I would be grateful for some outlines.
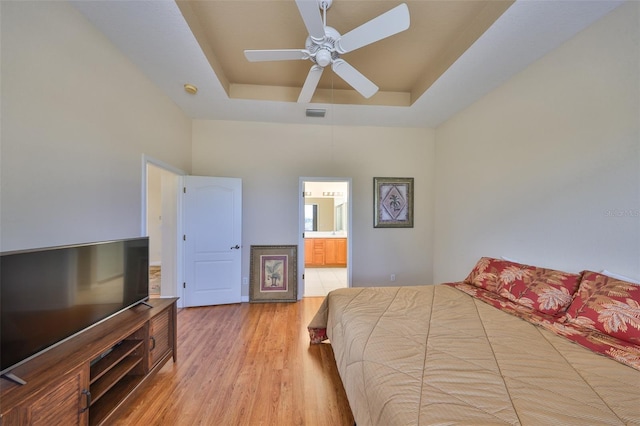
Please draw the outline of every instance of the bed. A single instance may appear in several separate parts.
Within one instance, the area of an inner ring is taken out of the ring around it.
[[[409,287],[353,288],[335,290],[327,296],[308,328],[313,344],[329,339],[340,375],[357,425],[423,425],[446,424],[486,425],[599,424],[621,425],[640,424],[640,286],[590,271],[572,274],[491,258],[482,258],[463,282]]]

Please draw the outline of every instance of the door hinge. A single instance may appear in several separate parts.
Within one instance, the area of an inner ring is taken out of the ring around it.
[[[186,193],[186,187],[183,187],[183,193]]]
[[[183,241],[186,241],[186,234],[183,234]]]
[[[186,288],[186,282],[183,282],[183,288],[187,289]]]
[[[305,278],[305,276],[303,273],[302,275],[302,280],[306,279]]]

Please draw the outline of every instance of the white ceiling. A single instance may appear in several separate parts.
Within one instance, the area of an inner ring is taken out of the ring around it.
[[[620,5],[623,1],[518,0],[512,5],[432,84],[409,106],[356,105],[319,103],[299,104],[295,102],[237,99],[229,98],[226,89],[228,76],[218,77],[211,64],[211,52],[206,56],[198,41],[176,3],[170,0],[132,1],[109,0],[105,1],[71,1],[73,5],[99,30],[191,118],[198,119],[375,126],[435,127],[506,81],[531,63],[555,48],[598,19]],[[304,111],[307,107],[328,109],[325,118],[307,118]],[[195,96],[187,94],[182,87],[186,82],[196,85],[199,90]],[[250,10],[251,4],[264,3],[241,0],[234,0]],[[273,46],[268,48],[297,48],[296,42],[291,46]],[[281,24],[265,21],[265,28]],[[366,9],[368,0],[357,0]],[[326,17],[331,25],[331,8]],[[334,0],[338,2],[353,2],[356,0]],[[244,48],[266,48],[253,45]],[[408,1],[410,12],[414,2]],[[366,69],[359,69],[366,75]]]

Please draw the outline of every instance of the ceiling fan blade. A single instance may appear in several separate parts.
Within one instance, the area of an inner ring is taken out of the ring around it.
[[[368,99],[378,91],[378,87],[352,66],[342,59],[337,59],[332,63],[332,68],[335,73],[350,85],[364,97]]]
[[[319,41],[324,40],[325,34],[324,25],[317,0],[296,0],[296,4],[309,34],[314,40]]]
[[[244,52],[246,59],[252,62],[265,61],[299,60],[304,60],[309,58],[309,52],[303,49],[280,49],[278,50],[245,50]]]
[[[324,69],[324,68],[317,65],[313,65],[310,70],[308,74],[298,99],[297,102],[300,103],[309,103],[315,91]]]
[[[409,28],[410,22],[408,6],[404,3],[396,7],[356,28],[342,36],[336,43],[336,50],[341,54],[349,52],[403,31]]]

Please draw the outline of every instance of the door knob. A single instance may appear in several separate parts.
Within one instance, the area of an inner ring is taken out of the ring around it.
[[[236,244],[235,246],[230,248],[231,249],[239,249],[240,247],[240,246]]]

